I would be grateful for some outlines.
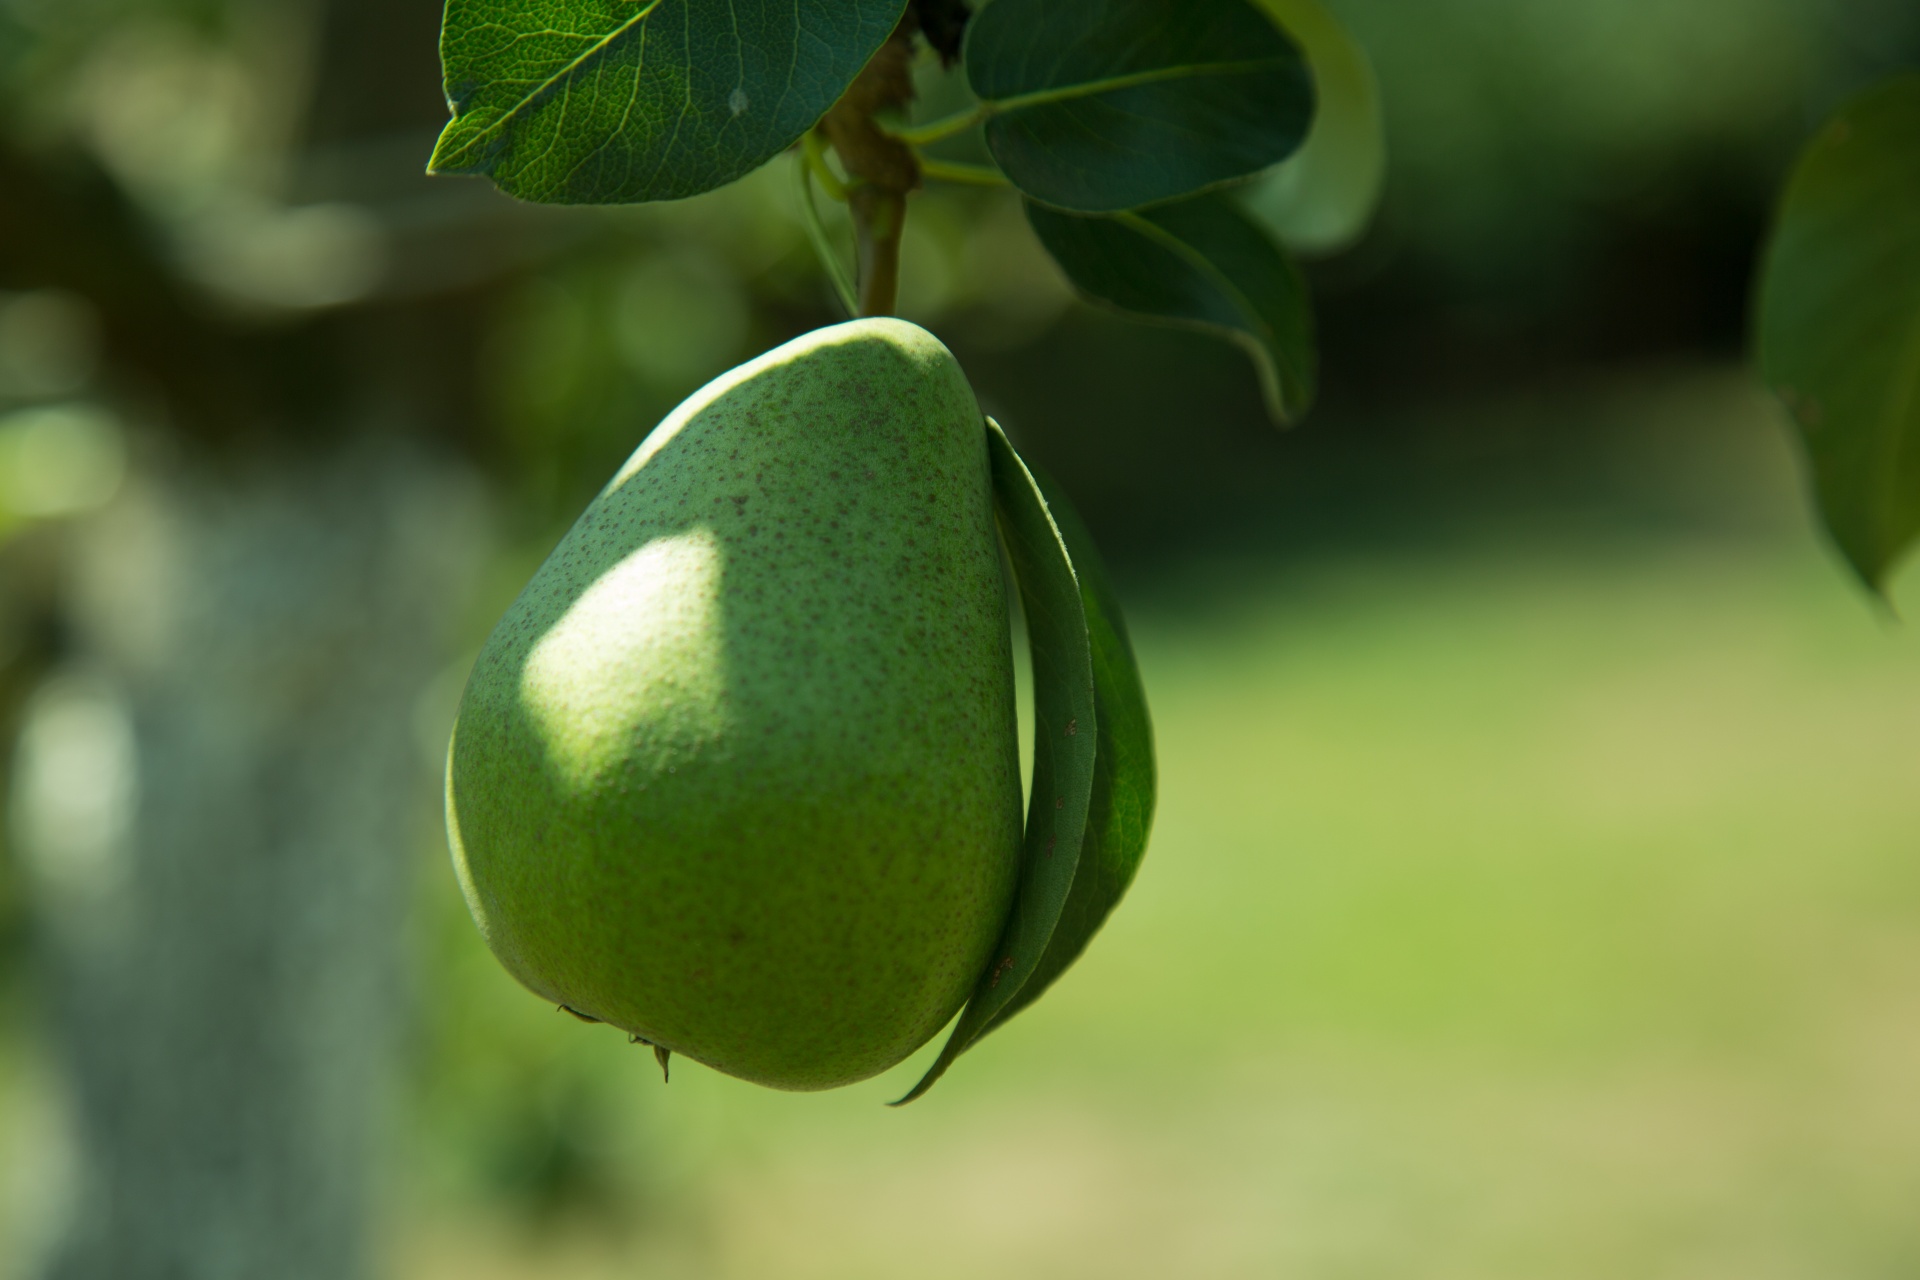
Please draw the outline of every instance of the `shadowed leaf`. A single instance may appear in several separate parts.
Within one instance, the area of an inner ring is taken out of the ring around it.
[[[1029,196],[1053,207],[1084,212],[1112,212],[1173,199],[1258,172],[1283,159],[1302,142],[1313,110],[1313,88],[1298,46],[1249,0],[994,0],[969,25],[965,51],[969,84],[989,110],[985,143],[1012,183]]]
[[[1198,328],[1226,336],[1246,348],[1254,358],[1271,415],[1281,423],[1298,417],[1309,405],[1314,394],[1315,356],[1311,311],[1304,283],[1282,249],[1227,194],[1209,193],[1190,200],[1107,217],[1066,214],[1027,202],[1027,216],[1040,240],[1073,283],[1090,299],[1136,316]]]
[[[1880,591],[1891,567],[1920,534],[1920,74],[1907,74],[1870,89],[1840,110],[1803,153],[1787,186],[1764,262],[1759,298],[1758,355],[1763,377],[1791,411],[1804,441],[1825,522],[1843,553],[1868,585]]]
[[[1379,202],[1386,171],[1386,141],[1377,79],[1366,53],[1319,0],[1256,0],[1303,48],[1314,82],[1315,104],[1313,124],[1301,148],[1271,172],[1257,178],[1239,191],[1245,207],[1294,251],[1306,255],[1328,255],[1348,246],[1364,233]]]

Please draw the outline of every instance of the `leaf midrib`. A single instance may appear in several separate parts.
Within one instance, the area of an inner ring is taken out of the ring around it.
[[[665,0],[650,0],[640,11],[588,47],[472,136],[444,158],[448,162],[455,161],[479,144],[501,131],[531,104],[541,100],[556,85],[603,52],[615,41],[648,18],[663,4]],[[440,170],[443,164],[436,162],[432,171]]]
[[[1172,252],[1219,287],[1241,313],[1249,328],[1269,347],[1277,346],[1277,335],[1264,316],[1232,279],[1206,256],[1174,233],[1140,214],[1129,211],[1114,215],[1117,221]]]
[[[1215,285],[1242,316],[1245,326],[1241,336],[1251,341],[1257,369],[1265,386],[1270,386],[1270,409],[1282,422],[1291,419],[1296,409],[1286,375],[1278,355],[1281,345],[1278,332],[1242,288],[1205,254],[1168,229],[1135,212],[1128,211],[1112,216],[1119,222],[1172,253]],[[1213,322],[1194,319],[1191,323],[1209,324]]]
[[[1198,64],[1187,64],[1153,69],[1000,98],[985,98],[982,104],[998,114],[1108,93],[1173,79],[1220,75],[1247,74],[1265,70],[1279,70],[1291,65],[1291,59],[1277,58]]]

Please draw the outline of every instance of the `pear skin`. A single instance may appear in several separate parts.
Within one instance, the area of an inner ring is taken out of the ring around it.
[[[550,1000],[728,1074],[783,1089],[825,1089],[888,1069],[924,1043],[963,1005],[1007,919],[1019,858],[1021,806],[1007,595],[993,524],[986,433],[970,386],[947,348],[914,324],[877,318],[817,330],[720,377],[682,404],[638,448],[538,570],[483,646],[464,694],[449,756],[446,806],[455,865],[469,906],[493,952],[524,985]]]

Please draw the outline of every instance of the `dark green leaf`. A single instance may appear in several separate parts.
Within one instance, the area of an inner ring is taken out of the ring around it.
[[[1112,212],[1174,199],[1251,174],[1281,161],[1302,142],[1313,111],[1313,85],[1298,47],[1249,0],[994,0],[969,25],[965,48],[969,84],[988,112],[985,143],[1012,183],[1034,199],[1058,208],[1084,212]]]
[[[1035,232],[1071,281],[1091,299],[1137,316],[1206,329],[1238,341],[1253,355],[1274,420],[1286,422],[1306,411],[1314,392],[1315,354],[1311,312],[1305,286],[1283,250],[1225,194],[1210,193],[1185,201],[1102,218],[1065,214],[1028,201],[1027,214]]]
[[[1079,582],[1090,635],[1098,732],[1094,774],[1086,835],[1068,898],[1043,958],[1015,996],[979,1032],[984,1036],[1034,1001],[1077,959],[1129,887],[1146,848],[1154,808],[1156,779],[1151,727],[1145,693],[1117,600],[1089,533],[1055,484],[1037,471],[1033,472],[1070,555]]]
[[[987,420],[998,523],[1013,566],[1026,616],[1032,663],[1035,719],[1032,779],[1020,877],[1007,930],[936,1061],[898,1106],[923,1095],[1016,996],[1041,964],[1070,895],[1087,825],[1098,738],[1093,662],[1081,590],[1060,531],[1034,479],[997,424]]]
[[[1890,567],[1920,533],[1920,75],[1903,75],[1868,91],[1839,111],[1803,153],[1788,183],[1764,260],[1759,298],[1758,345],[1762,375],[1791,411],[1803,437],[1825,521],[1844,554],[1869,586],[1881,590]]]
[[[729,183],[788,147],[824,114],[894,29],[906,0],[598,0],[448,0],[440,42],[446,91],[453,113],[430,162],[431,172],[487,174],[504,190],[523,199],[557,203],[621,203],[688,197]]]
[[[1366,53],[1320,0],[1256,0],[1302,46],[1315,83],[1315,119],[1302,147],[1279,166],[1239,191],[1247,209],[1296,253],[1329,255],[1348,246],[1364,233],[1378,204],[1385,178],[1386,146],[1378,82]]]

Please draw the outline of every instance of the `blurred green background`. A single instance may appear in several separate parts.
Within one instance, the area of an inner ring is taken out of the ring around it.
[[[926,1100],[890,1111],[932,1049],[880,1080],[825,1096],[775,1095],[676,1061],[671,1085],[613,1030],[580,1026],[512,985],[467,921],[432,813],[433,773],[471,649],[562,529],[659,416],[708,377],[834,315],[781,162],[732,189],[670,207],[537,210],[418,172],[440,117],[431,3],[363,0],[0,0],[0,516],[0,706],[16,739],[46,685],[93,658],[67,584],[81,562],[136,560],[123,512],[168,486],[221,511],[259,475],[398,438],[460,482],[408,503],[427,525],[457,531],[468,586],[437,603],[446,639],[383,711],[416,759],[397,888],[390,1042],[346,1106],[372,1120],[362,1260],[277,1275],[810,1280],[917,1277],[1889,1277],[1920,1267],[1920,640],[1864,598],[1815,531],[1783,419],[1743,366],[1749,272],[1785,165],[1829,106],[1879,73],[1920,59],[1920,10],[1902,0],[1453,0],[1332,3],[1376,60],[1388,112],[1389,192],[1372,234],[1345,255],[1313,264],[1326,390],[1305,424],[1274,433],[1242,356],[1196,335],[1127,325],[1074,303],[1003,193],[935,190],[914,200],[902,308],[953,345],[989,409],[1082,505],[1125,594],[1157,725],[1163,800],[1141,879],[1096,946],[1046,1001],[972,1052]],[[0,1278],[124,1273],[73,1260],[100,1128],[82,980],[18,815],[0,878]],[[177,1062],[124,1035],[114,1049],[149,1077]],[[211,1263],[154,1276],[249,1275]]]

